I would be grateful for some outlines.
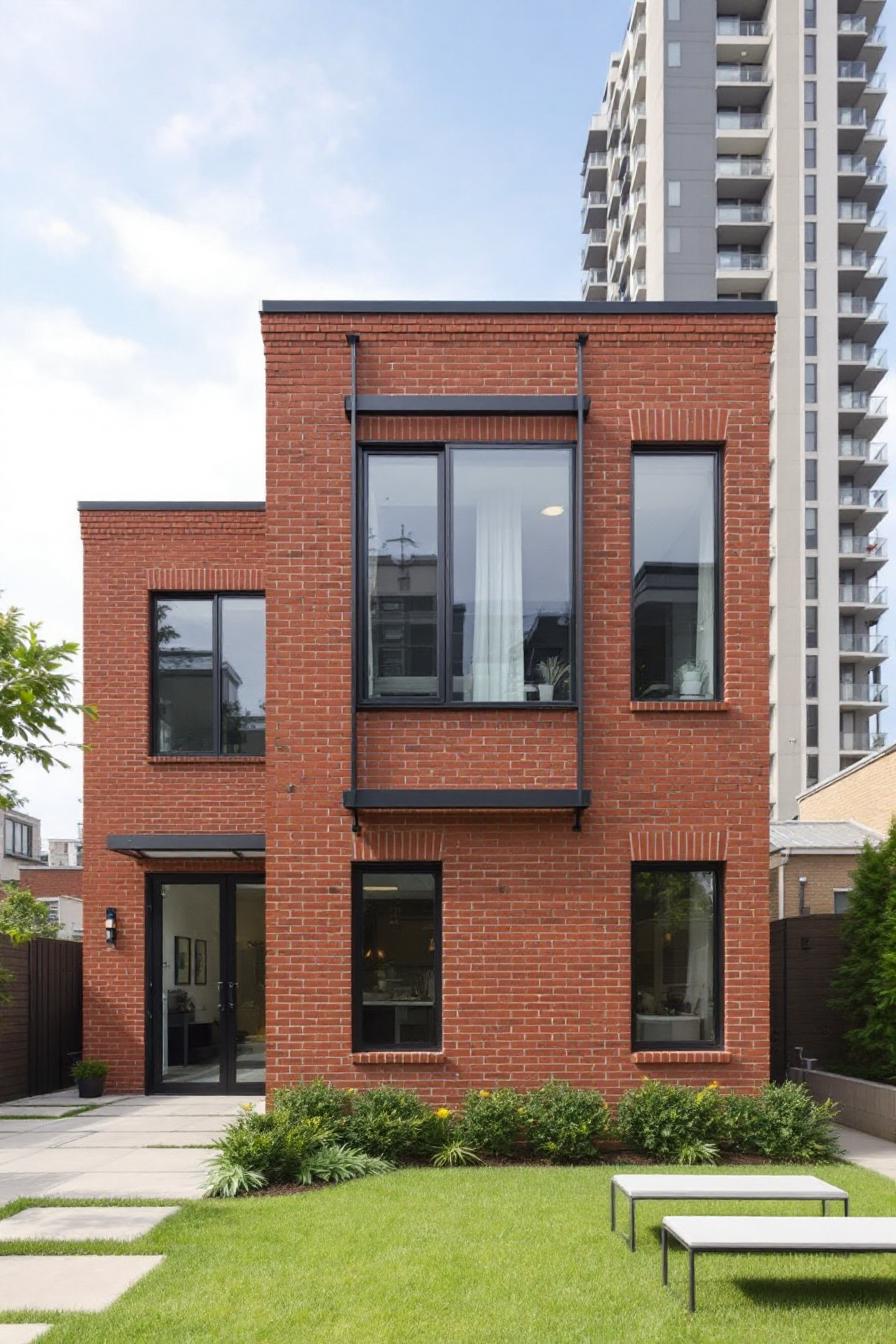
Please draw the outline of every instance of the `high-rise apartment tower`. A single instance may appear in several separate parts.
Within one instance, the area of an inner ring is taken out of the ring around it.
[[[882,195],[885,191],[881,0],[635,0],[622,49],[612,57],[603,100],[589,127],[583,169],[583,297],[589,299],[694,300],[768,298],[778,301],[776,350],[770,389],[772,410],[770,596],[771,638],[771,815],[793,816],[797,793],[885,744],[878,719],[887,697],[881,674],[887,649],[878,624],[888,602],[879,578],[887,553],[878,531],[888,507],[880,482],[888,456],[881,440],[887,410],[879,389],[887,367],[879,342],[885,326]]]

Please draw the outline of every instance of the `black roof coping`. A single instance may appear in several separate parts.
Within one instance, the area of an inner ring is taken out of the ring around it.
[[[79,511],[250,511],[257,512],[265,510],[265,501],[206,501],[79,501],[77,507]]]
[[[618,315],[647,314],[685,315],[702,314],[717,315],[776,314],[777,302],[765,300],[660,301],[505,301],[373,300],[310,300],[262,300],[261,313],[425,313],[442,314],[465,313],[527,314]]]

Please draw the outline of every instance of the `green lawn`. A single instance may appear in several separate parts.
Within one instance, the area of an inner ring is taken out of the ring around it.
[[[742,1344],[892,1344],[896,1337],[896,1256],[708,1257],[698,1263],[698,1312],[687,1316],[685,1255],[672,1253],[670,1290],[661,1288],[658,1228],[663,1212],[800,1212],[802,1205],[642,1205],[638,1213],[639,1249],[634,1256],[608,1227],[608,1187],[613,1168],[504,1167],[442,1171],[412,1169],[293,1197],[196,1203],[126,1249],[135,1253],[167,1253],[166,1263],[104,1314],[67,1316],[47,1335],[48,1344],[133,1344],[170,1339],[178,1344],[254,1344],[621,1344],[680,1344],[681,1340]],[[853,1214],[896,1215],[896,1183],[863,1170],[844,1165],[812,1169],[850,1191]],[[94,1249],[80,1244],[44,1248],[69,1253]],[[3,1253],[24,1252],[22,1244],[5,1244]],[[25,1319],[0,1313],[0,1321]]]

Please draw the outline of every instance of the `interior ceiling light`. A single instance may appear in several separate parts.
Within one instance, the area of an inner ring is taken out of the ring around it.
[[[552,505],[548,505],[541,511],[543,516],[550,517],[557,517],[562,515],[565,511],[564,506],[557,504]]]
[[[363,890],[366,892],[376,892],[397,893],[399,887],[386,885],[386,886],[369,885],[365,883]]]

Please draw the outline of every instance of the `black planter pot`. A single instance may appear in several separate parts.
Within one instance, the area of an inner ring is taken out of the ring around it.
[[[105,1083],[105,1076],[93,1076],[95,1077],[80,1078],[77,1080],[78,1092],[79,1098],[97,1098],[103,1095]]]

